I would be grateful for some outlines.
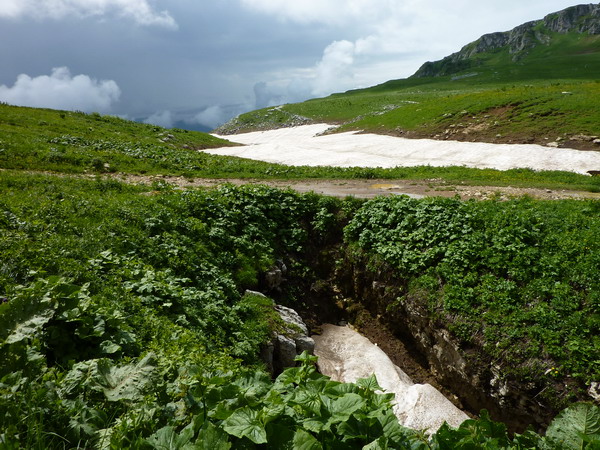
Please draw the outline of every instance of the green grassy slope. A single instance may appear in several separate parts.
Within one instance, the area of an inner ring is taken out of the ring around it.
[[[236,121],[237,132],[261,128],[265,122],[274,127],[273,114],[279,115],[279,124],[285,124],[288,117],[302,116],[313,121],[341,124],[340,131],[361,129],[365,131],[414,137],[430,137],[441,139],[544,144],[557,141],[560,146],[593,150],[600,149],[600,145],[592,143],[600,134],[600,108],[596,107],[600,94],[600,36],[572,33],[564,34],[552,33],[551,45],[537,45],[515,60],[507,48],[476,54],[470,59],[452,67],[444,67],[450,63],[446,59],[432,64],[437,73],[448,73],[442,76],[394,80],[366,89],[350,91],[283,107],[277,112],[267,108],[242,115]]]
[[[99,175],[108,173],[220,178],[291,179],[325,178],[338,179],[364,178],[371,179],[442,179],[451,183],[457,182],[480,185],[506,185],[563,189],[578,189],[600,192],[600,179],[566,172],[534,172],[526,169],[506,171],[470,169],[462,167],[440,168],[425,166],[421,167],[384,169],[368,168],[292,167],[239,158],[210,155],[196,150],[233,144],[203,133],[183,130],[169,130],[154,126],[136,123],[109,116],[0,105],[0,169],[9,170],[47,171],[71,174]]]

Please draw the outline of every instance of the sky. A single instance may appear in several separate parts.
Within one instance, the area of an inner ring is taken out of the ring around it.
[[[114,115],[164,126],[209,130],[243,112],[263,107],[300,101],[410,76],[425,62],[441,59],[486,33],[509,30],[523,23],[576,4],[572,1],[554,0],[386,0],[0,0],[0,101],[18,105],[82,111]]]

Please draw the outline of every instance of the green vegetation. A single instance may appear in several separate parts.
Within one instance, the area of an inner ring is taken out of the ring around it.
[[[326,178],[331,179],[438,179],[453,183],[482,185],[517,186],[600,191],[600,179],[566,172],[536,172],[526,169],[503,171],[488,169],[471,169],[463,167],[436,167],[426,166],[406,168],[400,167],[391,169],[371,168],[293,167],[236,158],[208,155],[195,149],[227,145],[232,144],[202,133],[182,130],[168,130],[150,125],[140,124],[108,116],[17,107],[0,104],[0,169],[6,169],[96,175],[105,173],[221,178],[290,179]],[[331,104],[343,110],[344,101],[331,100]]]
[[[526,395],[555,412],[581,398],[600,375],[600,203],[596,201],[537,201],[529,199],[462,202],[456,199],[379,198],[369,202],[341,200],[256,186],[178,191],[166,184],[136,185],[117,182],[113,174],[272,179],[327,178],[436,179],[451,183],[505,185],[600,191],[600,178],[562,172],[506,171],[426,167],[383,169],[290,167],[202,153],[197,150],[234,144],[202,133],[164,129],[107,116],[0,105],[0,436],[1,449],[35,448],[227,449],[231,448],[374,449],[534,448],[549,449],[600,449],[600,408],[580,402],[560,413],[544,433],[511,434],[485,412],[455,429],[445,426],[431,436],[401,427],[392,413],[389,395],[382,395],[374,377],[343,385],[316,373],[314,356],[303,355],[273,381],[258,358],[259,351],[281,324],[272,300],[246,292],[265,289],[265,273],[281,259],[289,269],[278,301],[304,306],[309,286],[337,281],[320,279],[350,265],[366,274],[390,273],[397,295],[383,306],[392,319],[413,306],[445,330],[486,367],[493,367],[499,382],[515,381],[528,386]],[[391,81],[375,87],[245,114],[234,123],[238,131],[310,121],[341,123],[340,130],[357,129],[408,136],[507,142],[556,142],[596,150],[592,136],[600,135],[600,82],[600,37],[569,34],[551,36],[553,45],[533,47],[516,59],[505,50],[481,53],[459,64],[433,63],[431,68],[445,76]]]
[[[341,124],[339,131],[358,130],[411,137],[433,137],[444,139],[543,144],[557,140],[566,146],[588,149],[600,149],[589,139],[582,141],[581,136],[600,136],[600,113],[595,100],[600,94],[600,36],[575,33],[560,34],[549,32],[550,45],[542,44],[529,48],[520,55],[510,54],[508,47],[477,53],[469,59],[454,62],[450,57],[428,65],[431,72],[439,76],[419,77],[390,81],[377,86],[285,106],[275,111],[271,108],[250,112],[234,120],[237,131],[257,129],[270,120],[275,113],[281,123],[299,116],[318,122]]]
[[[381,197],[365,204],[345,229],[346,241],[367,255],[374,267],[385,262],[405,287],[395,302],[387,305],[388,313],[401,312],[404,305],[415,303],[426,308],[433,319],[442,323],[462,341],[463,346],[481,348],[477,358],[495,362],[504,379],[516,379],[536,385],[539,395],[559,405],[574,392],[556,392],[552,385],[556,379],[574,381],[583,389],[600,376],[600,277],[600,201],[578,202],[566,201],[546,202],[524,199],[506,202],[463,202],[451,199],[416,200],[405,197]]]
[[[361,130],[378,133],[389,133],[411,137],[436,137],[442,139],[472,140],[493,142],[536,143],[544,144],[558,139],[573,147],[595,148],[592,143],[577,141],[579,135],[600,136],[600,114],[594,99],[600,95],[600,84],[595,81],[545,80],[534,80],[507,84],[494,81],[484,84],[477,83],[472,79],[452,81],[446,79],[416,80],[409,79],[374,88],[334,95],[297,104],[285,105],[282,110],[309,117],[315,121],[340,124],[338,131]],[[247,130],[255,129],[269,109],[251,112],[239,117],[236,125],[247,123]]]
[[[315,372],[312,358],[304,354],[298,368],[288,369],[272,383],[255,356],[275,323],[271,302],[242,292],[260,285],[261,274],[281,257],[289,267],[289,278],[311,279],[311,255],[325,242],[334,240],[345,222],[347,244],[390,262],[411,284],[436,314],[456,314],[451,330],[468,340],[481,322],[486,340],[499,339],[504,350],[522,336],[531,338],[512,353],[530,357],[535,352],[558,368],[552,379],[591,380],[597,373],[599,235],[598,205],[592,202],[541,203],[532,201],[463,203],[452,200],[418,201],[402,198],[367,202],[345,201],[260,187],[225,187],[210,191],[174,191],[169,188],[132,186],[105,179],[89,180],[1,173],[0,268],[0,445],[4,448],[362,448],[453,448],[459,445],[535,448],[596,448],[600,411],[593,405],[574,406],[557,419],[543,438],[532,431],[509,437],[504,426],[492,422],[484,412],[478,421],[468,421],[455,431],[446,426],[430,438],[399,426],[391,413],[388,396],[376,395],[377,385],[373,377],[348,386],[332,382]],[[289,291],[289,301],[302,301],[300,292]],[[522,376],[534,376],[539,367],[535,366]],[[556,339],[567,339],[562,349]]]

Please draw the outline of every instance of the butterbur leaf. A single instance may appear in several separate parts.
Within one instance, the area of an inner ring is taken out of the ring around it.
[[[106,354],[113,354],[121,350],[121,347],[113,342],[106,340],[108,341],[103,341],[100,345],[100,349],[101,353]]]
[[[370,376],[371,377],[358,379],[356,382],[357,385],[363,388],[373,391],[383,391],[383,388],[379,385],[376,377],[374,373]]]
[[[315,415],[320,416],[321,414],[321,399],[319,395],[314,393],[310,393],[303,390],[299,390],[294,397],[294,402],[301,406],[304,410],[305,408]]]
[[[369,429],[372,424],[364,420],[358,419],[356,417],[352,417],[347,420],[341,423],[337,427],[337,432],[344,436],[344,441],[348,440],[357,439],[363,440],[367,438],[367,434]]]
[[[414,431],[407,428],[401,425],[400,424],[397,417],[390,411],[382,414],[377,418],[383,430],[383,434],[395,443],[397,444],[406,440],[409,433],[414,433]]]
[[[551,423],[546,432],[546,437],[557,444],[570,449],[577,449],[584,448],[585,443],[595,442],[598,447],[590,447],[592,448],[600,448],[600,441],[595,435],[600,434],[600,407],[587,403],[579,403],[568,408],[559,414]]]
[[[318,359],[319,358],[310,354],[306,351],[304,351],[299,355],[295,357],[295,361],[301,362],[303,365],[307,364],[311,365],[317,362]]]
[[[55,313],[55,311],[48,299],[35,297],[24,296],[18,297],[7,304],[0,309],[0,346],[3,339],[6,344],[12,344],[38,336],[44,326],[51,320]]]
[[[77,394],[80,389],[96,374],[97,362],[96,360],[89,360],[76,363],[66,375],[62,381],[59,391],[62,396],[69,397]]]
[[[186,428],[181,433],[177,433],[174,427],[168,426],[162,428],[152,435],[146,441],[151,447],[157,450],[178,450],[188,446],[193,435],[193,430]]]
[[[109,401],[130,400],[136,400],[152,383],[152,375],[155,369],[154,362],[155,358],[154,354],[150,353],[136,364],[131,364],[121,367],[114,367],[109,360],[98,360],[96,380],[102,387],[105,395]]]
[[[226,433],[209,422],[206,422],[200,430],[194,448],[201,450],[229,450],[231,447],[228,434]]]
[[[280,450],[296,450],[297,447],[294,444],[295,426],[290,424],[288,426],[284,425],[271,423],[267,426],[268,444],[268,448]]]
[[[303,421],[302,424],[304,428],[315,433],[318,433],[322,431],[328,424],[327,420],[322,419],[318,418],[311,418]]]
[[[332,402],[330,407],[330,411],[335,421],[341,421],[346,419],[356,411],[364,406],[365,406],[366,402],[359,394],[348,393]]]
[[[293,445],[294,450],[322,450],[323,448],[316,438],[309,433],[303,430],[299,430],[294,434]]]
[[[363,446],[362,450],[387,450],[388,448],[387,439],[383,436],[378,439],[374,441],[367,445]]]
[[[266,431],[261,421],[257,412],[247,407],[245,407],[236,411],[223,422],[223,429],[228,433],[239,438],[247,437],[250,440],[256,444],[262,444],[267,442],[267,438]]]

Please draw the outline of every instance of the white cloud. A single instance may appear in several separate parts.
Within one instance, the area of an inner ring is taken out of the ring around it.
[[[112,80],[104,80],[100,81],[93,79],[86,75],[71,76],[69,69],[65,67],[53,68],[51,76],[43,75],[34,77],[24,74],[19,75],[13,86],[0,85],[0,100],[15,105],[70,110],[79,110],[87,112],[108,112],[114,102],[118,101],[121,92],[116,82]]]
[[[171,112],[167,110],[164,111],[160,111],[153,114],[149,117],[143,121],[144,123],[151,124],[166,128],[173,128],[173,117]]]
[[[289,2],[289,0],[241,0],[241,3],[247,7],[263,13],[273,15],[282,20],[304,23],[309,23],[313,22],[334,25],[338,25],[357,20],[371,22],[384,15],[394,8],[399,2],[394,0],[379,0],[375,3],[371,0],[306,0]]]
[[[100,17],[114,14],[119,17],[130,19],[140,25],[156,25],[171,28],[177,28],[177,24],[168,11],[155,11],[147,0],[0,0],[0,17],[12,18],[31,17],[38,19],[60,19],[68,16],[85,17]]]
[[[355,60],[356,47],[354,43],[344,40],[340,41],[335,41],[325,48],[322,59],[317,65],[315,69],[315,79],[312,88],[313,95],[327,95],[333,92],[347,89],[354,86],[354,74],[353,67]]]
[[[194,121],[202,125],[212,128],[214,128],[220,125],[226,121],[229,115],[224,111],[222,107],[218,105],[214,105],[207,108],[203,111],[199,113],[194,116]]]

